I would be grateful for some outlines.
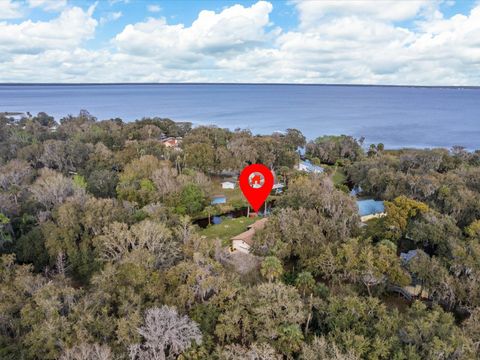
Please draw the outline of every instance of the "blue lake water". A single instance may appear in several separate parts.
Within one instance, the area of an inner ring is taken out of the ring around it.
[[[254,133],[265,134],[289,128],[298,128],[310,139],[326,134],[348,134],[357,137],[364,136],[367,143],[383,142],[388,148],[409,147],[426,147],[462,145],[469,149],[480,149],[480,88],[433,88],[293,85],[170,85],[166,84],[151,85],[0,85],[0,111],[16,111],[36,113],[43,110],[58,119],[68,114],[76,114],[82,109],[86,109],[100,119],[120,117],[128,122],[146,116],[158,116],[180,121],[190,121],[195,124],[213,124],[231,129],[240,128],[250,128]]]

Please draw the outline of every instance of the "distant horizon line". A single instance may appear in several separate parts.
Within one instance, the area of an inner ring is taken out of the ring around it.
[[[462,85],[422,85],[388,84],[353,84],[331,83],[257,83],[253,82],[249,83],[223,82],[157,82],[159,83],[151,82],[139,82],[135,83],[131,82],[123,82],[101,83],[90,82],[78,83],[67,83],[63,82],[55,83],[25,83],[21,82],[17,83],[0,83],[0,86],[33,86],[37,85],[44,86],[89,86],[93,85],[98,86],[127,85],[135,86],[136,85],[146,85],[150,86],[161,85],[208,85],[234,85],[243,86],[247,85],[280,86],[301,86],[348,87],[396,87],[419,88],[438,88],[461,89],[480,89],[480,86]]]

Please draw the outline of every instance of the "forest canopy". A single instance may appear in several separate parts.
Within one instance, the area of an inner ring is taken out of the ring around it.
[[[296,128],[261,136],[244,129],[231,130],[150,117],[127,123],[120,119],[101,120],[86,112],[56,120],[44,112],[17,121],[0,115],[0,359],[62,359],[66,360],[153,359],[349,359],[480,359],[480,152],[461,148],[388,150],[383,144],[368,145],[350,136],[324,136],[310,141]],[[220,190],[220,181],[233,178],[248,164],[263,163],[271,169],[285,190],[269,197],[268,223],[254,235],[250,253],[237,258],[229,246],[230,237],[206,236],[203,228],[212,229],[211,217],[247,209],[247,203],[240,197],[223,206],[210,203]],[[384,214],[362,223],[353,191],[361,197],[384,202]],[[323,168],[322,173],[304,172],[298,166],[304,159]],[[245,271],[239,271],[233,259],[254,264]],[[409,288],[418,289],[417,293],[404,296]]]

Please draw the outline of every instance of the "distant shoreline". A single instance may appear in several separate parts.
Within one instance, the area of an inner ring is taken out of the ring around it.
[[[191,122],[196,125],[215,125],[221,128],[248,128],[255,134],[268,134],[293,127],[300,130],[310,139],[327,134],[349,134],[357,138],[364,136],[367,143],[384,143],[387,148],[421,148],[463,146],[468,149],[478,149],[480,136],[479,108],[480,91],[468,88],[380,86],[303,84],[218,84],[184,83],[162,84],[145,83],[120,85],[112,84],[51,84],[12,84],[0,86],[0,111],[37,113],[44,112],[58,119],[85,109],[99,119],[120,118],[127,122],[146,117],[158,117]]]
[[[393,153],[397,152],[423,150],[427,150],[439,149],[450,150],[454,147],[459,145],[454,144],[449,146],[442,146],[410,145],[406,145],[390,146],[384,150],[387,154],[389,152]],[[30,112],[0,112],[0,115],[9,116],[13,117],[21,115],[25,115]],[[212,126],[222,128],[214,124],[202,123],[187,121],[191,123],[193,127],[204,126],[208,127]],[[367,152],[371,143],[369,142],[365,142],[362,147],[365,152]],[[461,146],[467,151],[472,153],[480,149],[465,147]],[[132,122],[143,120],[142,119],[138,119],[130,121],[122,120],[127,123]],[[252,133],[256,135],[264,136],[269,134]],[[312,141],[316,139],[307,137],[307,141]],[[182,122],[184,121],[169,119],[175,122]],[[100,119],[97,121],[108,121],[108,119]],[[278,132],[282,133],[283,131],[278,130],[272,132]],[[338,136],[343,134],[329,134],[332,135]],[[58,122],[61,120],[56,118],[54,119]],[[235,130],[232,128],[227,128],[231,131]]]
[[[301,87],[305,86],[322,87],[365,87],[410,88],[455,89],[471,89],[476,90],[480,89],[480,86],[442,85],[419,85],[375,84],[326,84],[304,83],[200,83],[191,82],[187,83],[151,83],[147,82],[131,83],[120,82],[118,83],[0,83],[0,86],[115,86],[120,85],[124,86],[129,85],[136,86],[140,85],[155,86],[175,85],[176,86],[201,86],[208,85],[253,86],[297,86]]]

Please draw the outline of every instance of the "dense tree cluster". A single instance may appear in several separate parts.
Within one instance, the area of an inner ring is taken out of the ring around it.
[[[480,190],[479,186],[480,172],[480,151],[470,152],[457,148],[450,152],[443,149],[421,150],[404,150],[392,152],[385,152],[379,155],[364,158],[348,167],[348,173],[351,183],[361,187],[365,194],[390,201],[401,195],[423,202],[442,213],[453,217],[458,224],[463,227],[478,219],[480,215]]]
[[[364,150],[363,143],[348,136],[325,136],[310,142],[295,128],[265,136],[255,136],[246,130],[230,130],[152,118],[126,123],[119,119],[100,121],[86,111],[61,119],[59,123],[45,113],[17,121],[0,116],[0,359],[110,360],[115,359],[208,359],[229,360],[252,359],[291,359],[314,360],[401,359],[467,360],[479,358],[480,344],[480,153],[459,148],[391,151],[378,144]],[[208,205],[214,180],[222,174],[233,175],[249,163],[265,163],[287,186],[284,194],[274,197],[274,207],[264,229],[255,234],[251,257],[256,266],[247,274],[237,272],[224,260],[227,251],[219,241],[204,238],[191,220],[211,213]],[[361,224],[355,198],[344,191],[349,188],[361,189],[361,195],[384,200],[386,216]],[[298,148],[306,146],[306,157],[325,166],[325,174],[306,174],[294,169],[299,159]],[[398,295],[398,290],[413,284],[429,295],[408,301]],[[183,138],[180,147],[168,147],[162,142],[165,137]],[[346,181],[334,184],[333,170],[346,173]],[[408,261],[402,260],[399,253],[414,249],[415,255]]]
[[[339,136],[323,136],[309,142],[306,146],[306,151],[309,156],[313,158],[318,159],[323,163],[330,164],[334,164],[338,161],[347,162],[358,160],[363,154],[362,143],[363,145],[363,139],[357,140],[350,136],[343,135]]]

